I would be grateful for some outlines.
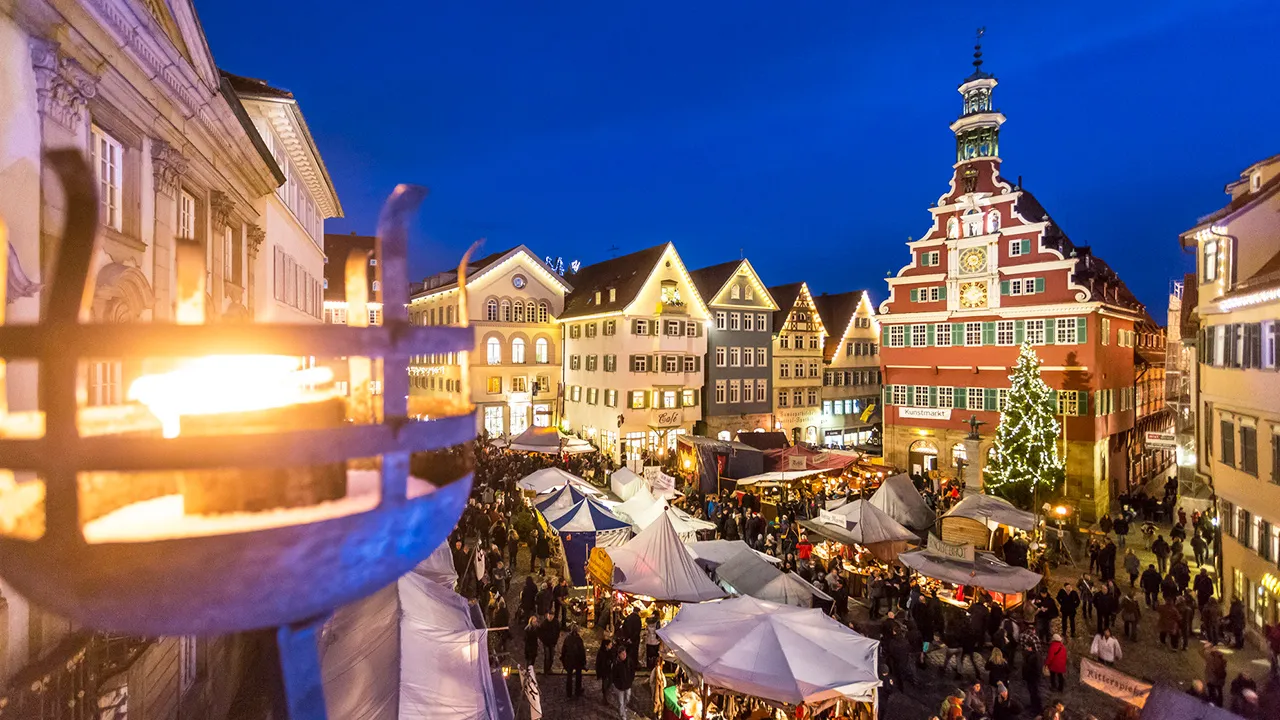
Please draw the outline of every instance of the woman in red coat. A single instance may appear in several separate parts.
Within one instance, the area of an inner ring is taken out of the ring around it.
[[[1060,634],[1054,634],[1046,655],[1045,665],[1049,672],[1051,689],[1061,692],[1064,690],[1067,665],[1067,650]]]
[[[813,547],[806,535],[801,535],[800,539],[796,546],[797,556],[799,560],[808,560],[811,555]]]

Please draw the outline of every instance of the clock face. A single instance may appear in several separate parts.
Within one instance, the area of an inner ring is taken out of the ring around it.
[[[985,308],[987,305],[987,287],[985,282],[968,282],[961,284],[960,290],[960,304],[962,308],[970,309],[973,308]]]
[[[986,268],[987,261],[986,250],[983,248],[971,248],[961,252],[959,260],[961,269],[968,273],[974,273],[982,271]]]
[[[526,286],[527,282],[526,278],[521,275],[515,275],[512,280],[513,286],[517,289],[522,289]]]

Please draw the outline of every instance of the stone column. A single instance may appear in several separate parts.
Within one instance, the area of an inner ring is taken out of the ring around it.
[[[256,300],[257,296],[256,283],[256,276],[257,258],[265,240],[265,231],[259,226],[255,224],[249,224],[246,231],[247,249],[248,262],[245,270],[246,306],[249,311],[250,318],[256,318]]]
[[[162,140],[152,139],[151,144],[151,166],[153,174],[155,191],[154,232],[154,259],[153,282],[156,301],[153,310],[153,318],[159,321],[169,321],[173,319],[175,304],[174,285],[175,281],[174,246],[177,198],[181,185],[181,179],[187,168],[187,161],[178,150]]]
[[[983,486],[982,471],[985,459],[984,455],[981,451],[981,438],[967,438],[963,441],[966,453],[965,475],[963,479],[965,483],[965,495],[981,494]]]

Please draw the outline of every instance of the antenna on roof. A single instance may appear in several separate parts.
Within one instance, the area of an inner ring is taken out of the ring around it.
[[[975,51],[973,55],[974,59],[972,64],[975,68],[975,72],[981,72],[980,68],[983,63],[982,57],[981,44],[982,38],[985,33],[985,25],[984,27],[978,28],[976,34],[976,42],[974,48]]]
[[[608,248],[608,252],[609,252],[612,258],[617,258],[619,250],[618,245],[614,244]]]

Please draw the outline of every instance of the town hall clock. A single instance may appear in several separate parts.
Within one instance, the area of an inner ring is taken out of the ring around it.
[[[985,308],[987,305],[987,284],[984,282],[967,282],[960,285],[960,306],[964,309],[972,309]]]
[[[977,273],[986,269],[987,263],[987,257],[985,248],[971,248],[962,251],[959,256],[960,268],[967,273]]]

